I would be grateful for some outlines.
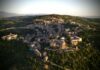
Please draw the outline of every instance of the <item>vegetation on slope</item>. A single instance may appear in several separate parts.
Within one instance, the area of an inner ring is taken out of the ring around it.
[[[16,41],[4,41],[0,40],[0,69],[3,70],[16,70],[14,69],[19,70],[39,70],[43,69],[43,63],[40,59],[36,59],[39,57],[37,57],[33,54],[32,53],[26,45],[20,42]],[[49,60],[65,68],[68,68],[72,70],[99,70],[100,68],[100,52],[98,51],[90,45],[86,45],[86,43],[84,43],[83,46],[84,46],[82,49],[81,45],[82,46],[81,44],[80,49],[79,51],[69,52],[64,52],[60,53],[52,51],[48,51]],[[53,70],[61,70],[61,69],[55,66],[49,64],[50,70],[52,69]]]

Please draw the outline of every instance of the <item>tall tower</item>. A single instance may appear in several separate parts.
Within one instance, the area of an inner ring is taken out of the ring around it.
[[[61,49],[66,49],[67,47],[67,43],[66,45],[65,38],[63,36],[61,39],[62,44],[61,42]]]

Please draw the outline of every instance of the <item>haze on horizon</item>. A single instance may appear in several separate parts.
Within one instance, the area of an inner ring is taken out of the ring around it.
[[[90,17],[100,17],[100,10],[99,6],[100,2],[99,0],[0,0],[1,1],[0,3],[1,7],[0,5],[0,11],[2,11],[12,13],[27,15],[36,14],[54,14],[69,15],[75,16]]]

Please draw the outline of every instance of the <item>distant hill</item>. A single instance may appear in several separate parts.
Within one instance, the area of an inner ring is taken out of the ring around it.
[[[18,16],[20,14],[11,13],[0,11],[0,17],[7,17]]]
[[[26,24],[26,22],[30,23],[28,22],[32,23],[38,20],[40,23],[40,21],[45,22],[49,22],[49,20],[51,24],[51,20],[53,22],[59,22],[63,20],[65,22],[63,23],[71,22],[75,22],[79,24],[87,25],[90,24],[91,26],[91,22],[93,24],[100,22],[100,19],[99,21],[100,18],[88,18],[75,16],[66,15],[52,14],[48,14],[44,15],[46,14],[42,15],[22,15],[11,13],[4,12],[0,12],[0,18],[3,17],[5,17],[0,20],[5,20],[3,19],[8,20],[13,20],[18,21],[16,20],[21,21],[23,20]]]

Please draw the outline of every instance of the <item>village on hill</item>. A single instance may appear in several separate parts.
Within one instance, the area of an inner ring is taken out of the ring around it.
[[[71,49],[69,48],[74,49],[72,48],[76,49],[74,48],[78,49],[78,47],[77,47],[80,42],[82,42],[82,37],[79,36],[79,34],[82,30],[81,25],[76,23],[77,22],[71,22],[65,23],[63,19],[59,18],[60,19],[56,18],[52,17],[54,18],[49,19],[47,18],[46,20],[40,19],[36,19],[32,22],[35,24],[30,24],[24,27],[19,27],[21,28],[32,29],[34,30],[32,34],[28,33],[24,36],[20,36],[17,34],[13,34],[11,33],[7,35],[3,36],[2,37],[3,40],[9,40],[7,41],[12,40],[21,40],[25,43],[26,43],[31,47],[37,47],[37,50],[39,45],[41,48],[56,49]],[[44,45],[44,46],[42,45],[43,43]]]
[[[20,49],[17,49],[18,52],[14,54],[16,54],[20,51],[19,50],[22,52],[22,49],[23,49],[27,46],[27,49],[26,49],[24,53],[26,53],[26,50],[28,50],[27,53],[28,54],[21,54],[18,56],[22,55],[21,56],[27,55],[25,57],[29,59],[29,61],[34,61],[41,63],[40,68],[44,68],[45,70],[49,70],[50,66],[53,66],[59,68],[63,70],[72,70],[68,67],[64,67],[57,62],[55,62],[64,59],[62,60],[67,60],[67,58],[65,57],[67,56],[69,61],[72,61],[70,60],[69,59],[74,59],[74,58],[70,58],[70,56],[72,57],[73,54],[73,57],[77,54],[81,55],[83,53],[78,53],[82,51],[84,54],[85,52],[81,50],[86,47],[84,46],[91,46],[89,39],[92,35],[91,32],[96,30],[95,27],[95,25],[85,24],[86,23],[77,22],[80,20],[73,21],[76,19],[64,19],[65,17],[54,15],[48,15],[50,16],[29,17],[9,18],[5,18],[6,21],[3,21],[2,19],[2,23],[0,27],[1,27],[0,31],[1,33],[0,38],[2,46],[4,46],[3,42],[6,43],[6,41],[8,46],[12,45],[11,48],[13,45],[18,47],[13,47],[14,49],[11,49],[11,53],[14,53],[14,50],[16,51],[16,49],[17,48],[19,47]],[[89,53],[89,50],[85,49],[86,53],[88,52]],[[87,57],[82,57],[84,59]],[[64,56],[66,55],[65,54],[69,54],[68,55]],[[62,55],[61,57],[60,59],[60,55]],[[77,57],[81,57],[77,55]],[[66,61],[62,61],[63,63]],[[75,59],[77,60],[76,57]],[[52,60],[54,59],[55,61]],[[35,66],[34,63],[33,65]],[[36,68],[38,67],[33,67]],[[91,55],[87,55],[89,56]],[[34,62],[30,62],[32,63]],[[88,32],[85,32],[86,31]],[[17,58],[17,55],[16,56]],[[44,67],[41,67],[42,66]]]

